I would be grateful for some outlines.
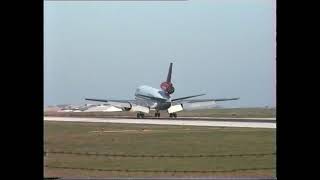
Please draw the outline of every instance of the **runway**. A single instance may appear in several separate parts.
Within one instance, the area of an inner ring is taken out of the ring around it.
[[[44,119],[46,121],[54,121],[77,122],[91,122],[112,123],[143,124],[166,125],[173,125],[196,126],[201,126],[224,127],[238,127],[261,128],[276,128],[276,124],[275,121],[265,122],[267,121],[262,121],[257,120],[257,118],[250,120],[252,121],[245,120],[247,121],[237,121],[237,118],[222,119],[216,120],[185,120],[177,119],[179,120],[173,119],[140,119],[118,118],[96,118],[74,117],[51,117],[45,116]]]
[[[241,122],[276,122],[276,118],[244,118],[226,117],[184,117],[180,116],[179,115],[178,120],[197,120],[216,121],[224,121]],[[136,117],[132,116],[109,116],[105,117],[96,117],[99,118],[106,118],[111,119],[109,118],[120,119],[137,119]],[[171,118],[165,117],[159,117],[161,118],[155,117],[150,117],[148,116],[144,118],[146,119],[159,120],[171,120]]]
[[[193,180],[275,180],[278,178],[274,177],[181,177],[183,178],[175,177],[167,177],[169,178],[163,177],[156,178],[154,177],[142,178],[134,177],[126,178],[128,177],[121,178],[123,177],[118,177],[114,178],[74,178],[61,178],[61,180],[112,180],[145,180],[149,179],[154,180]]]

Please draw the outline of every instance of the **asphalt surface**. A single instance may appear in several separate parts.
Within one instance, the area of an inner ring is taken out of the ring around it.
[[[191,179],[200,180],[275,180],[278,178],[272,177],[195,177],[177,178],[171,177],[165,178],[167,177],[159,178],[150,177],[146,178],[141,178],[130,177],[126,178],[62,178],[59,180],[86,180],[112,180],[110,179],[119,180],[145,180],[149,179],[154,180],[170,180],[168,179],[177,180],[193,180]]]
[[[229,117],[184,117],[180,116],[176,119],[179,120],[196,120],[219,121],[227,121],[231,120],[237,122],[275,122],[276,120],[276,118],[247,118]],[[99,117],[100,116],[94,118],[107,118],[124,119],[138,119],[134,116],[103,116]],[[153,119],[168,120],[173,118],[166,117],[162,117],[158,118],[158,117],[145,116],[145,119]],[[69,116],[72,117],[82,117],[80,116]]]
[[[258,118],[245,119],[241,118],[218,118],[220,119],[214,118],[202,119],[191,117],[186,120],[182,118],[173,119],[169,119],[161,118],[162,119],[150,118],[140,119],[118,117],[120,118],[97,118],[75,117],[53,117],[45,116],[44,119],[46,121],[54,121],[77,122],[94,122],[111,123],[144,124],[167,125],[174,125],[197,126],[202,126],[225,127],[239,127],[262,128],[276,128],[276,124],[275,120],[269,120]]]

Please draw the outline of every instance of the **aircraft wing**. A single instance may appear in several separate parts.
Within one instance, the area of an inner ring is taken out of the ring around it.
[[[134,107],[132,106],[141,106],[149,109],[150,106],[152,106],[152,102],[151,101],[139,100],[114,100],[100,99],[96,99],[86,98],[85,100],[101,102],[105,102],[105,103],[121,109],[129,109]]]
[[[221,98],[219,99],[201,99],[191,100],[187,100],[187,102],[192,103],[201,102],[216,101],[214,102],[220,101],[224,101],[237,100],[241,98]]]
[[[197,94],[199,95],[194,95],[190,96],[182,97],[174,99],[172,99],[172,102],[179,101],[186,99],[187,99],[191,98],[205,95],[206,94]]]
[[[131,108],[132,104],[131,106],[132,101],[136,101],[134,100],[113,100],[99,99],[95,99],[87,98],[84,100],[93,101],[100,102],[104,102],[110,105],[114,106],[118,108]]]
[[[183,99],[181,100],[171,101],[175,104],[188,103],[194,103],[207,102],[211,102],[224,101],[237,100],[241,98],[222,98],[220,99],[199,99],[187,100]]]
[[[179,98],[171,103],[173,104],[171,105],[182,105],[183,109],[188,110],[202,109],[206,109],[211,108],[216,106],[216,102],[219,101],[224,101],[237,100],[241,98],[230,98],[208,99],[199,99],[187,100],[183,98]]]

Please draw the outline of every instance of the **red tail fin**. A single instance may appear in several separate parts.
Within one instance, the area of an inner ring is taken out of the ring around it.
[[[168,94],[172,94],[174,91],[175,90],[172,83],[171,82],[172,66],[173,63],[170,63],[169,69],[167,77],[167,79],[164,83],[163,81],[160,86],[162,90],[168,93]]]

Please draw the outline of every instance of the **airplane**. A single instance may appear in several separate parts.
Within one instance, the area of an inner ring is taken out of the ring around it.
[[[183,97],[172,99],[171,96],[175,91],[175,89],[172,82],[171,83],[172,67],[173,63],[170,63],[169,69],[166,80],[160,84],[160,89],[155,88],[145,85],[140,86],[136,89],[135,94],[135,100],[115,100],[99,99],[85,98],[85,100],[92,101],[102,102],[107,103],[117,108],[119,108],[123,111],[137,112],[137,118],[144,118],[144,113],[150,113],[151,110],[155,112],[155,117],[160,117],[160,111],[167,110],[171,118],[177,118],[177,112],[184,110],[184,105],[194,105],[198,107],[197,109],[211,105],[218,101],[224,101],[237,100],[240,98],[232,98],[210,99],[198,99],[186,100],[188,99],[205,95],[206,94],[201,94]]]

